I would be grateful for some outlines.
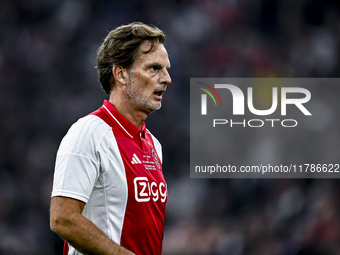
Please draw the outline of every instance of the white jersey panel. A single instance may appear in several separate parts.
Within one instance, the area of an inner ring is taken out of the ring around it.
[[[111,127],[98,117],[94,115],[89,115],[78,120],[70,129],[62,141],[58,151],[57,155],[53,186],[52,196],[61,196],[73,198],[82,201],[86,203],[82,214],[91,221],[111,239],[119,245],[127,202],[128,190],[125,169],[119,149]],[[69,254],[75,255],[80,253],[69,246]]]

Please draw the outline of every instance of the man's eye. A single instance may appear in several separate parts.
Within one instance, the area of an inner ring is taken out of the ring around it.
[[[152,66],[150,69],[153,71],[157,71],[161,68],[158,66]]]

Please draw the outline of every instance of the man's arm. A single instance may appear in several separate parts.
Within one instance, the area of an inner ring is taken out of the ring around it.
[[[51,230],[60,236],[76,249],[84,254],[113,255],[131,255],[135,254],[120,246],[107,237],[99,228],[90,221],[81,215],[81,213],[86,203],[70,198],[62,197],[54,197],[51,199],[50,218],[50,224]]]

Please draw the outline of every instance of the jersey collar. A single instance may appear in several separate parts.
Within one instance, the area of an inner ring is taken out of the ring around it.
[[[107,100],[104,100],[103,106],[101,108],[102,110],[109,119],[124,133],[131,139],[133,139],[137,134],[145,136],[144,135],[146,130],[146,126],[144,122],[143,121],[142,127],[139,131],[138,127],[133,124],[117,111],[113,105]]]

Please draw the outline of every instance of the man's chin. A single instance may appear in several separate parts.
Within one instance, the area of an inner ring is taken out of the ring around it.
[[[162,104],[160,101],[155,110],[159,110],[161,108]]]
[[[149,113],[151,113],[155,111],[160,109],[162,105],[161,102],[157,102],[159,103],[151,105],[148,107]]]

